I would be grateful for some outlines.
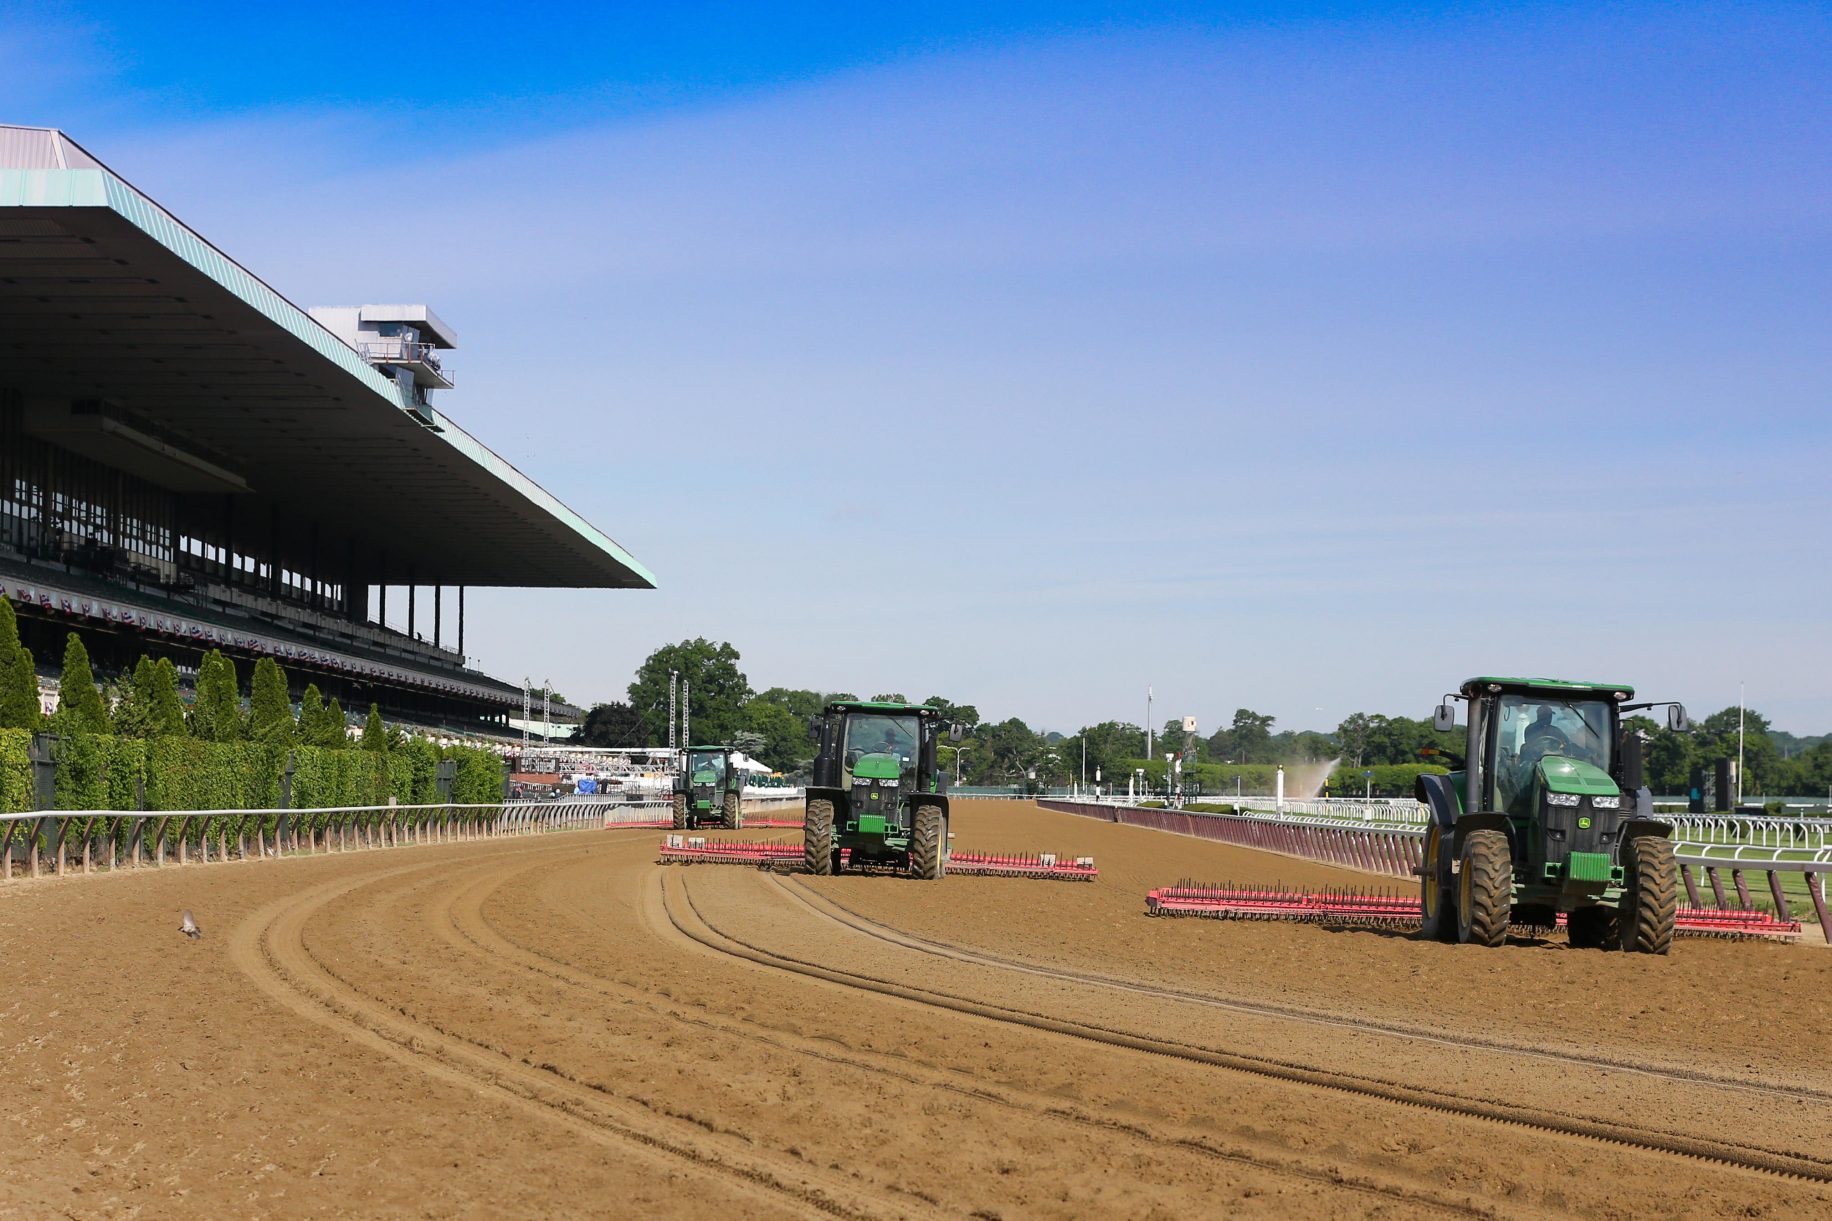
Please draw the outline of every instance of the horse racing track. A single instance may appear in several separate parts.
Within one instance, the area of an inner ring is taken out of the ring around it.
[[[1312,891],[1367,882],[1349,871],[1004,802],[957,806],[957,841],[990,854],[1050,849],[1099,861],[1098,878],[1071,886],[1005,876],[819,878],[745,866],[659,865],[653,829],[604,830],[17,882],[0,889],[0,1063],[7,1099],[0,1215],[371,1214],[864,1216],[1832,1215],[1832,952],[1811,946],[1684,940],[1669,958],[1569,949],[1558,932],[1489,950],[1432,943],[1379,925],[1151,920],[1141,896],[1186,876],[1243,878]],[[180,910],[194,911],[202,939],[180,935]],[[755,830],[740,838],[789,841],[793,831]]]

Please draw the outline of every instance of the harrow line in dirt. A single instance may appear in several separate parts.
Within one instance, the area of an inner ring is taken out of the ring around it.
[[[706,1149],[663,1129],[647,1117],[605,1114],[616,1105],[610,1096],[543,1068],[520,1065],[501,1052],[413,1018],[365,994],[334,973],[304,945],[303,930],[308,918],[351,891],[435,867],[424,863],[310,889],[262,908],[234,931],[231,957],[265,993],[295,1014],[332,1029],[406,1067],[559,1124],[593,1140],[645,1158],[664,1172],[685,1168],[720,1180],[731,1190],[807,1216],[873,1217],[885,1214],[880,1201],[864,1199],[849,1203],[782,1181],[772,1169]]]
[[[872,1053],[874,1059],[834,1051],[830,1045],[775,1031],[766,1031],[748,1019],[723,1014],[703,1004],[682,1000],[675,1003],[699,1012],[693,1017],[642,989],[607,978],[512,939],[491,925],[481,908],[489,895],[509,882],[512,877],[482,878],[452,893],[441,914],[446,918],[441,933],[452,944],[463,944],[490,961],[507,961],[530,973],[600,995],[633,1002],[669,1021],[832,1065],[840,1065],[872,1075],[883,1075],[886,1059],[898,1063],[900,1079],[920,1088],[944,1090],[972,1101],[1234,1165],[1246,1166],[1296,1180],[1335,1188],[1448,1215],[1486,1217],[1499,1215],[1494,1208],[1467,1200],[1449,1200],[1420,1191],[1379,1183],[1355,1174],[1308,1165],[1288,1155],[1274,1156],[1192,1137],[1164,1134],[1136,1122],[1088,1114],[1010,1084],[964,1086],[935,1065],[902,1053]],[[657,922],[687,949],[724,962],[729,957],[679,933],[664,916]],[[511,876],[518,877],[553,863],[543,860]],[[658,898],[661,892],[642,879],[644,890]]]
[[[1021,1011],[815,964],[760,948],[715,927],[699,910],[683,877],[679,885],[683,902],[712,937],[697,936],[669,909],[675,928],[714,949],[764,966],[912,1002],[1005,1023],[1299,1085],[1310,1086],[1469,1119],[1687,1158],[1804,1181],[1832,1182],[1832,1162],[1806,1155],[1657,1132],[1586,1118],[1546,1114],[1473,1099],[1447,1098],[1422,1088],[1341,1073],[1312,1066],[1264,1059]],[[670,890],[664,880],[664,902]]]
[[[1832,1104],[1832,1090],[1754,1080],[1700,1070],[1508,1042],[1474,1033],[1453,1038],[1417,1027],[1177,989],[1110,976],[1045,966],[895,929],[881,923],[796,880],[768,874],[772,882],[820,916],[856,932],[905,948],[939,957],[1015,971],[1062,982],[1078,983],[1163,999],[1191,1003],[1246,1015],[1333,1027],[1366,1034],[1551,1061],[1570,1067],[1625,1072],[1683,1084],[1739,1090],[1785,1100]]]

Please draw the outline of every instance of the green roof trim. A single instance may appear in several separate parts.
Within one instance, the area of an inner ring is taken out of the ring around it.
[[[1583,691],[1621,693],[1625,699],[1634,696],[1634,688],[1628,684],[1524,677],[1475,677],[1465,681],[1461,689],[1465,693],[1492,685],[1515,689],[1527,688],[1554,691]]]
[[[919,715],[926,714],[936,717],[940,717],[940,711],[930,706],[889,702],[855,701],[836,701],[827,706],[828,711],[843,710],[866,710],[910,713]]]

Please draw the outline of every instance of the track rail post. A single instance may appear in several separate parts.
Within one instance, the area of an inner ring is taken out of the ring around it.
[[[1832,946],[1832,914],[1829,914],[1824,896],[1821,875],[1808,870],[1805,875],[1807,889],[1811,897],[1820,926],[1829,946]]]

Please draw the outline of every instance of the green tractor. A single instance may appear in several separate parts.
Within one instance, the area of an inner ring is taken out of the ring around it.
[[[687,749],[682,768],[675,774],[672,807],[673,828],[683,831],[707,824],[733,830],[742,828],[742,775],[735,764],[733,748],[721,746],[694,746]]]
[[[916,878],[939,879],[947,869],[949,805],[944,774],[936,763],[941,714],[932,707],[905,704],[844,701],[829,704],[816,723],[821,739],[807,793],[803,835],[807,871],[819,875],[839,873],[844,848],[854,865],[872,864],[897,868]],[[958,727],[949,731],[958,739]]]
[[[1499,947],[1511,922],[1550,926],[1564,912],[1571,946],[1667,954],[1673,937],[1677,906],[1677,869],[1669,824],[1656,820],[1642,774],[1641,740],[1622,726],[1623,714],[1658,705],[1631,702],[1634,690],[1626,685],[1487,676],[1468,680],[1435,711],[1434,724],[1442,732],[1456,727],[1456,698],[1467,702],[1466,757],[1446,756],[1456,771],[1419,777],[1415,793],[1431,812],[1420,873],[1425,937]],[[1688,728],[1683,706],[1668,703],[1668,725],[1679,732]]]

